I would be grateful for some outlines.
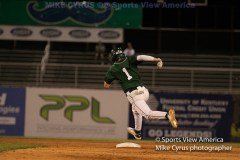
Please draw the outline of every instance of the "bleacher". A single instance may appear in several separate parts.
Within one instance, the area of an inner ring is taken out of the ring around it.
[[[240,56],[233,56],[211,55],[205,55],[181,54],[167,54],[161,53],[157,55],[149,54],[155,56],[160,57],[163,61],[165,66],[170,67],[203,67],[212,68],[210,67],[219,68],[240,68]],[[51,51],[49,63],[64,64],[95,64],[94,58],[95,54],[92,52],[67,52]],[[23,63],[28,62],[33,63],[37,63],[41,62],[41,59],[43,55],[43,51],[29,50],[0,50],[0,62],[16,62]],[[145,63],[144,65],[149,65],[149,63]],[[147,54],[145,53],[136,53],[139,54]],[[99,60],[96,64],[100,64]]]
[[[0,85],[23,86],[37,86],[60,87],[102,88],[102,84],[105,73],[109,66],[107,65],[100,65],[100,61],[95,65],[94,57],[94,53],[74,52],[59,52],[53,51],[51,52],[43,79],[40,79],[40,63],[43,55],[43,51],[19,50],[0,50]],[[139,69],[143,76],[143,80],[148,88],[160,89],[161,90],[201,91],[201,90],[213,92],[239,92],[240,88],[240,57],[234,56],[236,57],[201,55],[194,55],[186,54],[182,55],[174,54],[161,54],[157,55],[162,58],[164,63],[164,69],[159,70],[151,64],[144,65]],[[114,83],[113,88],[119,88],[119,86]]]

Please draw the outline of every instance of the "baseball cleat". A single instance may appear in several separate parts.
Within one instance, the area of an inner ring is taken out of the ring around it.
[[[177,121],[175,117],[175,113],[174,109],[171,108],[168,113],[168,119],[173,128],[177,128],[178,126]]]
[[[130,127],[128,127],[127,130],[129,134],[133,135],[135,139],[140,140],[142,139],[141,132],[142,131],[137,131],[134,129]]]

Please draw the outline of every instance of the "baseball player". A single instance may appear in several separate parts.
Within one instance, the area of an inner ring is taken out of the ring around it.
[[[157,111],[152,111],[146,103],[149,97],[149,92],[144,86],[141,80],[138,70],[138,65],[143,61],[147,61],[154,62],[158,63],[158,67],[161,68],[162,66],[162,62],[160,58],[156,58],[151,56],[144,55],[132,56],[127,56],[123,53],[121,49],[111,50],[112,54],[112,59],[113,65],[109,69],[106,74],[104,82],[104,88],[109,88],[111,84],[114,80],[118,80],[123,90],[126,94],[128,100],[131,104],[135,122],[135,128],[127,127],[127,131],[137,139],[142,139],[141,133],[142,125],[142,117],[149,119],[168,119],[173,128],[177,128],[177,121],[175,118],[175,111],[172,109],[169,110],[169,112]]]

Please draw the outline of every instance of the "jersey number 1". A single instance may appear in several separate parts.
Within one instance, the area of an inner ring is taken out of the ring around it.
[[[132,77],[128,72],[126,68],[123,68],[122,70],[126,75],[128,80],[131,80],[132,78]]]

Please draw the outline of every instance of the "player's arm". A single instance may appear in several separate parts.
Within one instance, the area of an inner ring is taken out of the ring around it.
[[[103,87],[107,89],[110,88],[111,83],[115,80],[115,77],[111,70],[109,70],[106,75],[104,79],[104,83]]]
[[[154,62],[158,62],[163,61],[159,58],[156,58],[152,56],[144,55],[138,55],[137,57],[137,61],[143,61]]]
[[[156,62],[157,62],[157,65],[158,69],[162,68],[163,64],[162,60],[160,58],[156,58],[152,56],[144,55],[138,55],[136,59],[138,59],[136,60],[141,62],[141,61]]]

